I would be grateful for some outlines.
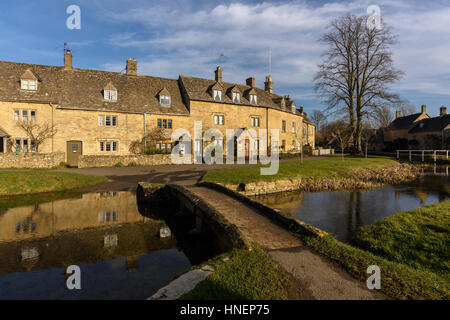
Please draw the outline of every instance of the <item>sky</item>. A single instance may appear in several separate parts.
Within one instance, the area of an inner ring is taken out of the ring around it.
[[[274,83],[274,92],[283,95],[288,94],[309,113],[316,109],[323,110],[327,107],[322,103],[313,89],[313,79],[325,48],[318,41],[330,21],[349,12],[359,15],[366,15],[369,5],[377,5],[383,18],[400,40],[393,48],[395,66],[406,73],[402,79],[391,86],[391,90],[410,102],[419,110],[422,104],[426,104],[429,116],[438,115],[440,106],[450,106],[450,0],[416,1],[411,0],[333,1],[274,1],[248,1],[182,0],[160,1],[126,0],[32,1],[16,0],[0,2],[0,60],[48,65],[62,65],[64,42],[72,49],[74,67],[123,72],[127,57],[138,59],[138,72],[142,74],[176,79],[180,74],[213,79],[215,67],[220,64],[223,69],[223,79],[228,82],[245,83],[246,78],[254,76],[258,87],[263,88],[265,76],[269,73],[269,50],[271,54],[271,73]],[[66,22],[71,15],[65,12],[70,5],[79,5],[81,12],[81,29],[68,29]]]

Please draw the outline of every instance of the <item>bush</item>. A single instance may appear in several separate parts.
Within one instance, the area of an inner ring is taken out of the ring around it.
[[[144,152],[145,155],[151,155],[158,154],[162,154],[162,150],[157,148],[153,148],[155,147],[147,149]]]
[[[119,162],[115,164],[114,167],[122,167],[125,165],[123,163]]]
[[[53,168],[51,169],[57,169],[70,168],[70,165],[65,162],[60,162],[59,165],[51,167]]]
[[[137,166],[136,162],[129,162],[127,166],[130,167],[136,167]]]

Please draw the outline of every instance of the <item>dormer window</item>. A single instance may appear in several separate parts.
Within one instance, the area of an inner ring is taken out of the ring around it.
[[[232,99],[234,103],[240,103],[240,93],[238,92],[233,92],[232,95]]]
[[[170,106],[171,102],[171,100],[170,96],[166,95],[161,95],[160,98],[160,104],[163,106]]]
[[[291,110],[294,115],[296,112],[296,107],[295,103],[292,103],[291,106]]]
[[[36,80],[26,79],[22,79],[21,82],[21,89],[24,90],[37,90],[37,82]]]
[[[253,104],[257,104],[257,95],[255,94],[250,94],[250,103]]]
[[[104,99],[108,101],[117,101],[117,91],[115,90],[104,90]]]
[[[222,99],[222,91],[220,90],[213,90],[213,96],[215,101],[221,101]]]
[[[21,75],[20,80],[20,88],[23,90],[37,91],[37,85],[38,79],[29,68]]]
[[[170,107],[171,103],[171,96],[168,90],[165,87],[159,91],[157,97],[159,98],[159,102],[161,106],[168,107]]]
[[[117,90],[112,83],[113,82],[109,82],[104,88],[103,90],[104,96],[104,100],[107,101],[117,101]]]

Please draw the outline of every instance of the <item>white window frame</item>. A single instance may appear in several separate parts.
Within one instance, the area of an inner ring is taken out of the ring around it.
[[[213,95],[214,101],[222,101],[222,91],[220,90],[213,90]],[[219,97],[218,98],[218,99],[215,98]]]
[[[214,115],[214,124],[217,125],[224,125],[224,115]]]
[[[260,127],[260,118],[258,117],[251,117],[251,121],[252,127]]]
[[[29,119],[28,114],[28,110],[22,110],[22,121],[28,121]]]
[[[233,92],[232,95],[233,103],[239,103],[241,102],[240,97],[240,93],[238,92]]]
[[[14,110],[14,120],[16,121],[20,121],[20,114],[21,114],[20,110]]]
[[[117,91],[115,90],[104,90],[104,100],[109,101],[117,101]]]
[[[165,106],[170,106],[171,104],[171,97],[166,95],[161,95],[160,98],[160,105]]]
[[[21,89],[24,90],[36,91],[37,89],[37,82],[36,80],[28,79],[22,79],[21,82]]]
[[[294,122],[292,122],[292,133],[296,133],[296,123]]]
[[[99,115],[98,118],[98,125],[101,126],[105,126],[105,115]]]
[[[255,94],[251,94],[250,97],[250,103],[253,104],[257,104],[258,102],[257,95]]]
[[[36,120],[37,118],[37,114],[36,110],[30,110],[30,121],[34,122],[38,121]]]
[[[100,152],[104,152],[105,150],[105,143],[104,141],[100,141],[99,144],[99,150]]]

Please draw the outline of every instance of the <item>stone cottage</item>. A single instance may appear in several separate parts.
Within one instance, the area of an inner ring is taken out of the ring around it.
[[[248,78],[244,84],[223,82],[222,69],[218,66],[213,80],[180,75],[178,79],[168,79],[138,74],[137,60],[127,59],[125,73],[81,69],[73,67],[71,51],[67,50],[64,55],[64,66],[49,66],[0,61],[0,152],[31,153],[66,153],[66,161],[75,166],[80,155],[129,155],[132,142],[140,140],[151,130],[159,127],[169,133],[178,128],[184,128],[192,132],[195,120],[201,120],[204,128],[217,128],[225,136],[225,129],[280,129],[280,152],[291,152],[299,150],[301,145],[315,146],[315,126],[306,118],[302,107],[298,108],[289,96],[276,95],[273,91],[273,82],[270,76],[266,77],[264,90],[257,88],[253,77]],[[50,137],[37,145],[38,138],[33,139],[21,125],[21,122],[34,127],[35,131],[54,130]],[[176,141],[165,140],[156,142],[154,146],[168,153]]]

